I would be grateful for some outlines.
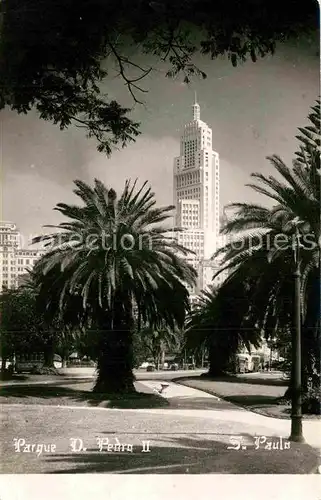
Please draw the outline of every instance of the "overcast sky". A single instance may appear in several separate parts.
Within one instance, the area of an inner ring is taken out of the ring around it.
[[[7,110],[1,113],[2,163],[3,183],[2,220],[15,221],[25,237],[41,233],[43,225],[60,221],[59,214],[52,209],[59,202],[72,202],[77,201],[72,193],[74,179],[80,179],[90,182],[96,177],[120,192],[127,177],[150,182],[160,205],[172,203],[172,179],[173,157],[179,155],[179,137],[185,123],[192,118],[192,105],[196,89],[202,118],[213,129],[213,148],[220,154],[221,206],[234,201],[266,201],[245,186],[251,172],[271,173],[270,163],[265,159],[267,155],[277,154],[289,163],[297,146],[297,126],[304,126],[309,109],[320,93],[319,82],[318,33],[315,38],[296,42],[279,47],[275,55],[234,68],[229,62],[223,59],[211,61],[200,59],[198,65],[208,74],[208,78],[202,81],[197,79],[189,86],[183,85],[179,79],[173,81],[164,77],[165,67],[160,66],[143,84],[148,93],[138,96],[145,100],[146,106],[136,105],[131,117],[141,122],[142,134],[135,143],[122,150],[114,152],[110,159],[97,152],[95,139],[87,140],[82,130],[74,128],[64,131],[53,125],[39,119],[35,112],[23,117]],[[104,90],[125,105],[132,104],[121,80],[112,78],[106,81]]]

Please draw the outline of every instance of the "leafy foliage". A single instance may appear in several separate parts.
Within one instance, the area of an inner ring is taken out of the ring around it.
[[[132,47],[137,48],[137,56],[142,53],[152,56],[155,61],[166,61],[169,67],[167,76],[174,77],[182,74],[185,82],[189,82],[193,76],[206,77],[205,73],[194,64],[194,55],[201,53],[213,59],[225,54],[234,66],[249,58],[253,61],[274,51],[276,42],[303,31],[316,29],[318,12],[315,0],[285,0],[281,3],[274,0],[232,0],[228,2],[207,0],[125,0],[121,2],[100,0],[30,0],[26,3],[21,0],[3,0],[0,24],[1,33],[0,46],[0,109],[7,106],[19,113],[27,113],[35,107],[41,118],[51,121],[64,129],[72,123],[85,129],[88,136],[98,140],[98,150],[110,155],[112,147],[133,141],[139,132],[137,123],[128,118],[128,109],[101,93],[101,83],[108,77],[117,74],[127,87],[135,102],[140,102],[136,95],[145,91],[139,84],[152,71],[153,67],[143,68],[132,54]]]
[[[320,170],[320,157],[321,151],[320,132],[321,128],[320,105],[320,100],[317,100],[314,106],[311,107],[311,111],[308,117],[310,123],[308,126],[299,128],[300,135],[296,136],[300,143],[300,148],[298,152],[296,152],[297,162],[306,163],[306,156],[309,156],[309,161],[315,163],[317,170]]]
[[[52,364],[53,360],[54,348],[58,349],[71,342],[71,341],[60,323],[56,321],[47,322],[45,317],[37,302],[37,296],[31,288],[23,287],[16,289],[8,290],[2,293],[1,298],[1,353],[2,357],[7,358],[16,354],[20,354],[38,352],[43,352],[45,357],[45,362],[48,363],[50,357]]]
[[[148,327],[144,327],[139,333],[141,340],[141,344],[145,347],[149,357],[152,357],[157,368],[162,362],[162,358],[165,354],[165,352],[169,352],[175,350],[179,347],[179,334],[169,328],[164,327],[157,330]]]
[[[35,313],[35,304],[33,296],[29,293],[23,292],[20,290],[7,290],[2,293],[0,298],[1,302],[1,320],[0,324],[1,338],[1,356],[4,358],[11,357],[16,352],[25,352],[39,347],[39,336],[40,324],[38,317]]]

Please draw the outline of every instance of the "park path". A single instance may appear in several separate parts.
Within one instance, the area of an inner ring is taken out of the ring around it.
[[[213,420],[220,420],[222,417],[222,410],[228,421],[232,421],[242,423],[253,428],[253,435],[259,435],[259,429],[265,428],[270,431],[270,435],[279,436],[283,438],[288,438],[290,433],[290,420],[280,419],[269,417],[255,413],[231,403],[197,389],[185,386],[166,380],[144,380],[139,382],[153,390],[170,401],[174,400],[177,406],[188,406],[188,409],[180,408],[174,411],[181,415],[189,415],[192,411],[194,416],[200,418],[209,418]],[[321,424],[320,420],[303,420],[303,432],[306,443],[315,448],[321,449]],[[155,412],[163,412],[169,410],[158,409],[154,409]],[[191,410],[191,403],[194,403],[194,409]]]

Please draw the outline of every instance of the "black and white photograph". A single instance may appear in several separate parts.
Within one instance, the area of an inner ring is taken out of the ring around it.
[[[299,476],[313,482],[321,472],[320,381],[320,247],[320,51],[319,4],[314,0],[120,0],[1,0],[0,73],[1,203],[0,229],[1,500],[39,500],[32,489],[17,494],[20,482],[32,475],[54,475],[57,486],[64,476],[142,475],[155,477],[155,491],[145,498],[197,498],[203,487],[179,493],[172,490],[161,495],[162,477],[186,481],[198,476],[239,478],[265,475],[266,484],[277,476]],[[234,496],[225,495],[223,485],[211,498],[302,498],[319,499],[317,490],[290,488],[268,496],[265,486],[239,487]],[[39,498],[83,499],[79,482],[77,497],[69,490],[39,489]]]

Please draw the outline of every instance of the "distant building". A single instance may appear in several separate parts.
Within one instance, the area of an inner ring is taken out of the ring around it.
[[[16,253],[19,246],[19,242],[20,236],[15,224],[10,222],[0,222],[0,292],[4,288],[11,288],[15,287],[17,279],[16,258]]]
[[[21,239],[20,234],[16,226],[13,222],[4,222],[0,222],[0,293],[3,289],[10,288],[15,288],[26,278],[27,270],[31,270],[37,260],[43,255],[44,251],[33,249],[34,250],[20,248]]]
[[[39,258],[44,254],[44,250],[17,249],[16,254],[16,260],[17,272],[17,276],[26,276],[26,271],[31,270]]]

